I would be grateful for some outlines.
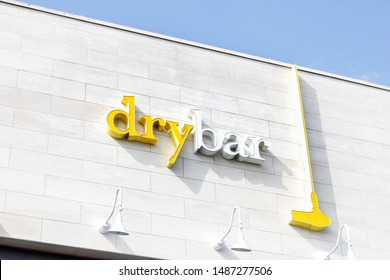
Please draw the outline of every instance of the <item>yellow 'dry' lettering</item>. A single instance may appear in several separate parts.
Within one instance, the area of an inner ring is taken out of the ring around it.
[[[138,123],[142,124],[144,128],[144,133],[141,134],[135,130],[135,100],[134,96],[124,96],[122,99],[122,104],[127,107],[127,112],[123,110],[112,110],[107,116],[108,134],[114,138],[121,139],[126,138],[130,141],[135,141],[150,144],[157,144],[158,139],[153,132],[155,126],[160,132],[164,129],[168,132],[176,149],[174,155],[167,161],[167,167],[170,168],[175,163],[180,152],[189,134],[194,127],[194,126],[185,123],[180,131],[178,127],[180,123],[160,118],[153,118],[150,116],[144,115],[139,118]],[[117,127],[118,120],[124,122],[126,128],[122,129]]]

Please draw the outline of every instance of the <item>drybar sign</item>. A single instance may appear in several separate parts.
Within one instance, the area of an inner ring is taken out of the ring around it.
[[[213,128],[203,128],[202,121],[201,111],[197,109],[192,109],[189,114],[193,124],[185,124],[179,130],[179,123],[174,121],[143,115],[138,119],[138,123],[143,124],[144,130],[142,134],[135,130],[135,100],[134,96],[123,96],[122,103],[128,110],[113,110],[107,115],[108,132],[111,137],[119,139],[127,138],[127,140],[151,144],[157,144],[158,138],[153,134],[153,129],[164,130],[169,134],[176,149],[174,153],[167,163],[167,168],[173,166],[184,144],[190,133],[193,132],[194,153],[199,152],[207,156],[212,156],[221,151],[222,156],[227,159],[231,159],[235,158],[238,160],[257,164],[261,164],[264,160],[260,154],[260,150],[265,151],[269,145],[268,141],[263,138],[234,132],[221,133]],[[125,126],[123,129],[117,126],[117,120],[124,122]],[[210,144],[204,142],[204,138],[209,138]]]

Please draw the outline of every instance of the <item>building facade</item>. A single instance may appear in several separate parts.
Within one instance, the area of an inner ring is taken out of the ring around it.
[[[293,65],[228,51],[12,1],[0,1],[0,244],[9,248],[26,249],[86,258],[219,259],[321,259],[334,247],[340,225],[348,224],[355,254],[358,259],[390,259],[390,88],[299,67],[297,83]],[[313,207],[312,185],[318,198],[318,208],[332,221],[320,230],[290,224],[293,210],[310,212]],[[111,212],[115,191],[121,187],[123,208],[122,216],[129,235],[102,234],[98,230]],[[250,252],[231,251],[239,227],[235,216],[231,234],[226,237],[226,248],[218,252],[210,246],[229,229],[232,208],[240,206],[243,229]],[[211,153],[194,152],[196,136],[204,130],[216,133],[198,138]],[[119,112],[112,122],[124,134],[115,138],[108,128],[107,116]],[[336,259],[345,259],[348,247],[343,242],[332,257]],[[200,127],[188,114],[197,111],[202,119]],[[182,128],[186,125],[195,127],[186,136]],[[122,127],[117,118],[128,121],[128,127]],[[177,154],[177,158],[167,168],[167,162]],[[162,120],[148,123],[148,117]],[[214,138],[217,143],[206,143]]]

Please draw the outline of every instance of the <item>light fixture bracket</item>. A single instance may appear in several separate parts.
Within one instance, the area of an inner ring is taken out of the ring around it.
[[[246,243],[242,230],[243,230],[242,222],[241,217],[240,208],[239,206],[235,206],[232,211],[229,228],[222,238],[213,244],[213,248],[217,251],[221,251],[225,246],[225,242],[224,240],[226,237],[230,232],[232,228],[233,223],[234,215],[237,209],[238,214],[239,226],[239,230],[237,238],[237,242],[235,244],[231,249],[237,251],[244,251],[248,252],[251,251]]]

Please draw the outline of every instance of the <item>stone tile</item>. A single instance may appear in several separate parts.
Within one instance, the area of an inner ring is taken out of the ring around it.
[[[274,157],[281,159],[286,159],[300,161],[302,160],[302,154],[301,156],[302,151],[301,147],[303,147],[299,144],[291,143],[285,141],[281,141],[274,139],[272,139],[269,149],[262,154],[267,155],[271,155]]]
[[[18,88],[29,90],[42,93],[73,99],[81,100],[85,100],[85,84],[78,82],[39,74],[23,71],[19,71],[18,82]]]
[[[121,73],[136,76],[142,77],[149,78],[149,63],[142,61],[138,60],[104,53],[91,50],[88,50],[87,63],[90,66],[102,69]]]
[[[42,57],[30,54],[19,52],[12,50],[0,49],[0,65],[6,67],[18,69],[47,75],[51,75],[53,70],[53,63],[52,59]]]
[[[14,112],[14,108],[6,106],[0,106],[0,125],[5,126],[12,126],[13,124]]]
[[[274,158],[273,162],[274,166],[274,174],[279,176],[286,177],[290,177],[304,180],[306,177],[304,166],[303,162],[285,159],[279,158],[281,159]]]
[[[18,70],[13,68],[6,67],[0,66],[0,85],[10,87],[16,87],[18,76]]]
[[[227,205],[217,204],[214,202],[208,202],[190,199],[185,199],[185,218],[200,221],[223,225],[227,227],[229,226],[231,217],[232,211],[234,207]],[[247,225],[248,224],[247,211],[245,208],[240,208],[241,215],[243,223]],[[237,218],[233,222],[233,226],[238,226]],[[234,214],[237,216],[237,213]]]
[[[53,76],[55,77],[72,80],[74,81],[112,88],[118,88],[118,74],[114,72],[96,68],[67,62],[63,61],[59,61],[55,60],[54,63]]]
[[[221,153],[218,153],[212,157],[214,159],[214,163],[216,164],[223,165],[236,168],[243,169],[246,171],[248,170],[256,172],[267,173],[272,174],[274,173],[274,169],[273,160],[276,158],[269,156],[265,155],[261,150],[261,157],[265,159],[264,160],[261,164],[254,164],[254,163],[238,161],[236,158],[232,159],[229,160],[222,157]]]
[[[27,193],[32,194],[37,194],[43,195],[45,186],[45,175],[41,174],[34,173],[21,171],[8,168],[0,168],[0,177],[2,178],[2,182],[0,184],[1,189],[3,189],[11,191]]]
[[[217,111],[211,111],[212,125],[213,128],[221,128],[230,130],[235,132],[239,132],[246,133],[252,135],[264,137],[270,137],[269,127],[272,123],[269,124],[268,121],[261,120],[248,117],[240,115],[233,114]]]
[[[304,239],[297,237],[285,235],[282,235],[282,245],[283,253],[289,255],[303,258],[308,259],[319,260],[323,260],[326,255],[331,251],[334,246],[334,242],[328,242],[319,240],[311,239],[307,239],[309,238]],[[341,259],[342,255],[341,248],[338,248],[332,255],[332,259]]]
[[[48,135],[45,133],[37,132],[24,129],[20,129],[12,127],[0,126],[1,130],[0,131],[0,145],[8,146],[8,147],[24,149],[33,151],[42,152],[46,152],[48,147]]]
[[[157,215],[152,215],[152,232],[154,235],[158,235],[172,238],[181,239],[204,242],[212,242],[218,238],[217,231],[217,225],[210,223],[201,222],[187,219]]]
[[[378,194],[370,193],[365,193],[361,195],[362,207],[365,209],[383,212],[390,214],[390,207],[389,203],[390,197],[389,195]]]
[[[120,109],[125,109],[121,103],[123,96],[135,96],[135,103],[136,111],[145,114],[150,114],[150,97],[112,89],[91,85],[87,85],[86,90],[86,101],[89,102],[112,107]]]
[[[180,87],[176,85],[168,84],[162,82],[141,78],[123,74],[119,74],[119,90],[153,97],[162,98],[169,100],[175,101],[180,100]],[[163,95],[160,93],[164,93]]]
[[[124,207],[128,209],[133,210],[156,214],[167,215],[177,217],[184,217],[184,199],[182,198],[166,195],[136,190],[132,190],[128,188],[122,188],[123,203]]]
[[[51,97],[47,95],[35,92],[13,88],[0,86],[0,103],[1,105],[25,109],[40,112],[50,112],[50,107]]]
[[[9,237],[17,239],[22,239],[36,241],[40,241],[41,233],[42,221],[40,218],[30,217],[5,213],[0,213],[1,224],[0,229],[0,235],[3,237]]]
[[[208,90],[208,76],[196,73],[178,69],[174,68],[167,67],[154,64],[150,64],[150,78],[154,80],[177,85],[183,87],[193,88],[201,90]]]
[[[183,178],[162,174],[155,173],[151,173],[151,191],[157,193],[175,196],[179,197],[188,198],[205,201],[215,201],[215,187],[213,183],[206,182],[202,181]]]
[[[349,189],[340,187],[321,184],[316,184],[315,186],[317,195],[319,200],[323,202],[354,207],[358,208],[362,207],[361,194],[359,191]]]
[[[2,39],[0,43],[0,48],[12,50],[19,50],[20,48],[21,35],[19,34],[7,31],[2,31],[1,29],[0,34],[0,36]]]
[[[25,53],[35,54],[34,55],[56,59],[64,61],[72,62],[82,64],[86,63],[86,50],[82,48],[78,48],[60,43],[29,36],[22,36],[21,45],[21,51]]]
[[[213,77],[209,77],[209,91],[217,93],[234,97],[238,97],[238,93],[242,98],[254,101],[265,103],[266,99],[265,98],[264,88],[251,85],[231,80],[226,80]]]
[[[82,161],[80,160],[67,158],[63,157],[28,151],[24,150],[12,149],[10,157],[10,167],[16,169],[50,175],[74,178],[80,178],[82,173]]]
[[[172,155],[169,156],[132,149],[122,147],[118,147],[118,165],[120,166],[138,169],[148,171],[173,175],[179,176],[183,176],[183,164],[181,158],[177,158],[176,162],[171,168],[167,168],[166,165],[169,159]]]
[[[186,178],[199,180],[206,181],[214,183],[236,186],[244,187],[245,183],[244,170],[234,168],[220,165],[212,164],[190,160],[184,159],[184,177]]]
[[[313,163],[319,165],[328,166],[332,168],[350,171],[356,171],[355,157],[344,153],[341,153],[332,151],[328,151],[324,149],[310,148],[310,152],[311,160]]]
[[[292,143],[301,144],[303,140],[300,128],[299,128],[295,126],[286,125],[273,122],[269,122],[269,133],[271,139],[274,139],[288,142]]]
[[[137,39],[135,43],[134,40],[128,41],[123,40],[119,40],[119,56],[140,60],[161,65],[174,66],[175,56],[176,58],[176,53],[170,48],[159,47],[155,44],[161,40],[158,39],[151,39],[149,44],[145,44],[145,40],[139,41]]]
[[[210,110],[205,108],[194,108],[194,106],[178,102],[174,102],[162,99],[151,98],[151,112],[152,116],[158,116],[164,119],[183,122],[183,123],[192,124],[191,120],[188,115],[191,109],[200,109],[202,113],[202,121],[207,124],[210,124],[211,122]]]
[[[234,206],[238,205],[238,206],[247,208],[252,209],[262,210],[272,212],[277,212],[277,202],[275,194],[247,189],[226,186],[224,185],[216,185],[216,202],[219,203],[226,204]]]
[[[347,188],[360,191],[366,191],[374,193],[386,193],[383,180],[375,176],[367,175],[359,173],[341,170],[335,169],[330,169],[329,167],[325,167],[314,165],[312,165],[313,175],[314,182],[324,184]],[[365,188],[369,185],[370,187],[369,189]]]
[[[24,110],[20,109],[16,109],[15,112],[14,122],[14,126],[18,128],[31,130],[53,134],[65,136],[79,139],[83,138],[83,122],[79,120],[71,119],[64,117]]]
[[[128,237],[121,237],[117,239],[116,246],[118,250],[123,253],[134,255],[143,256],[161,259],[185,259],[185,241],[180,239],[163,237],[155,235],[133,233]],[[176,248],[173,251],[172,248]]]
[[[389,162],[390,162],[390,145],[385,145],[377,144],[375,149],[371,149],[375,151],[376,150],[376,152],[373,157],[376,155],[377,158],[384,161]],[[371,143],[361,141],[364,142],[360,145],[357,146],[360,148],[370,145]]]
[[[286,73],[283,73],[283,68],[279,67],[278,71],[271,71],[265,70],[264,63],[258,63],[262,69],[257,69],[244,67],[240,64],[237,68],[235,79],[238,81],[260,87],[263,87],[276,90],[289,92],[291,89],[291,76],[285,76]],[[245,60],[241,59],[241,63]]]
[[[0,212],[4,212],[5,210],[6,193],[6,191],[4,190],[0,190]]]
[[[81,140],[58,136],[50,135],[49,140],[48,153],[62,156],[75,158],[85,160],[99,162],[109,164],[117,164],[117,147],[110,145],[95,143],[87,141]]]
[[[287,195],[303,198],[305,197],[305,184],[304,180],[294,178],[290,178],[285,176],[277,176],[270,174],[264,174],[257,172],[245,171],[246,181],[246,187],[256,190],[272,193]]]
[[[353,247],[353,248],[355,256],[360,260],[376,260],[374,261],[381,260],[388,260],[390,257],[390,251],[381,249],[374,249],[366,247],[356,246]]]
[[[308,130],[312,130],[319,131],[327,133],[334,134],[342,136],[349,137],[351,136],[351,130],[352,124],[349,122],[341,120],[334,119],[329,117],[321,117],[318,115],[309,113],[305,113],[305,117],[306,125]]]
[[[56,32],[54,38],[53,36],[54,40],[60,43],[69,45],[81,48],[84,48],[88,50],[92,50],[101,52],[109,54],[118,54],[118,40],[104,36],[87,32],[82,30],[78,30],[73,27],[58,25],[60,26],[56,26]]]
[[[379,177],[379,176],[383,177],[390,178],[390,161],[385,161],[374,159],[367,158],[363,157],[355,157],[356,159],[356,169],[358,173],[366,174]]]
[[[279,91],[266,88],[265,91],[266,103],[275,106],[283,107],[286,108],[296,110],[299,108],[297,97],[293,95],[283,91]]]
[[[199,90],[192,88],[181,87],[181,102],[186,104],[193,105],[205,108],[209,108],[213,110],[217,110],[224,111],[232,113],[239,113],[239,107],[238,98],[236,97],[227,96]]]
[[[150,176],[149,172],[147,172],[130,168],[119,167],[119,166],[83,161],[83,179],[87,181],[105,184],[118,186],[126,188],[145,190],[150,190]]]
[[[53,176],[46,176],[45,189],[45,196],[50,197],[66,200],[73,201],[97,204],[102,205],[108,206],[112,206],[113,200],[115,195],[116,187],[110,185],[106,185],[88,182],[84,181]]]
[[[17,9],[17,13],[5,14],[3,13],[0,19],[0,30],[8,32],[12,31],[17,34],[32,36],[44,39],[51,40],[55,37],[56,29],[54,25],[50,24],[38,22],[24,18],[24,11],[19,9],[20,8],[14,7]]]
[[[374,127],[360,124],[351,124],[350,135],[353,138],[386,145],[390,145],[390,130],[386,130],[381,128]]]
[[[375,211],[365,210],[365,211],[358,212],[363,215],[363,220],[364,220],[361,226],[365,226],[367,229],[371,229],[381,231],[389,232],[390,230],[390,214],[380,211]]]
[[[6,212],[9,213],[40,218],[50,219],[78,223],[80,220],[80,204],[76,202],[60,199],[46,197],[34,195],[12,192],[8,192],[7,195],[6,208]]]
[[[6,147],[4,147],[0,146],[0,167],[8,167],[9,163],[10,153],[10,148]]]
[[[370,247],[370,248],[384,250],[390,251],[390,232],[368,230],[368,236]]]
[[[260,230],[267,232],[288,234],[289,235],[301,237],[310,237],[310,232],[305,229],[298,227],[294,227],[288,224],[292,218],[288,215],[276,213],[271,213],[271,212],[248,209],[248,216],[249,219],[248,228]]]
[[[284,124],[291,125],[295,125],[295,111],[281,107],[269,105],[264,103],[255,102],[243,99],[240,99],[239,104],[241,114],[255,118],[261,119]]]
[[[80,248],[86,248],[94,250],[103,250],[109,252],[117,252],[115,245],[115,235],[105,235],[101,234],[95,226],[89,226],[80,224],[57,221],[47,220],[43,220],[42,233],[42,242],[75,247]]]
[[[259,251],[252,251],[252,259],[255,260],[278,260],[276,261],[283,260],[304,260],[305,258],[296,257],[283,254],[276,254],[267,252]]]

